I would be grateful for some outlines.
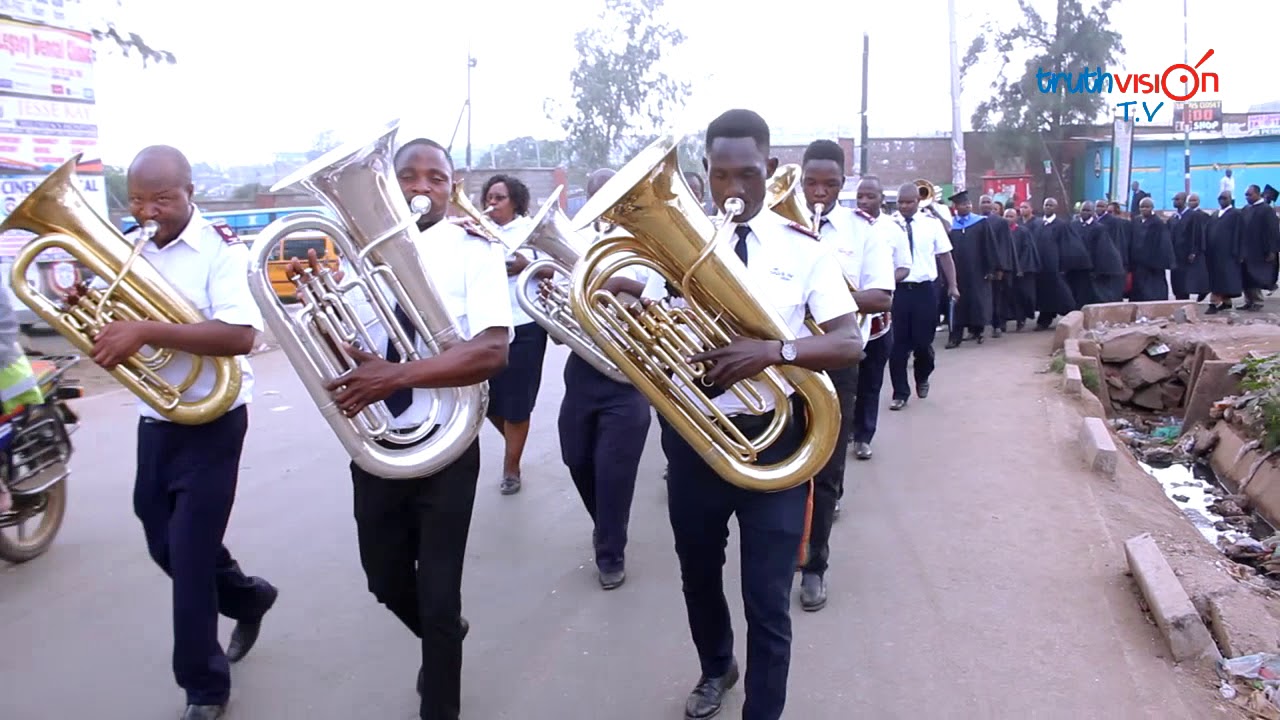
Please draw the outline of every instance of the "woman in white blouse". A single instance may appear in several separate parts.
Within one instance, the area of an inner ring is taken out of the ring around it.
[[[530,418],[540,386],[543,362],[548,335],[533,319],[522,310],[517,300],[519,275],[537,255],[536,251],[522,249],[508,255],[507,268],[510,300],[516,334],[509,348],[509,358],[507,368],[490,380],[490,400],[488,417],[505,439],[505,448],[501,492],[506,495],[518,493],[521,486],[521,460],[528,435]],[[484,207],[490,208],[489,217],[501,230],[509,241],[508,246],[522,241],[531,230],[532,220],[529,216],[530,192],[520,179],[498,173],[487,180],[482,191]],[[531,280],[529,292],[536,291],[536,278]]]

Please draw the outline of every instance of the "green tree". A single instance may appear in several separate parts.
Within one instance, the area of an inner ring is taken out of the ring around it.
[[[144,67],[151,63],[175,64],[177,60],[174,54],[170,51],[154,47],[149,44],[138,34],[117,28],[116,24],[109,16],[100,19],[90,31],[94,39],[98,41],[113,41],[125,57],[139,57]],[[124,0],[114,0],[114,5],[117,10],[124,7]]]
[[[109,211],[125,210],[128,206],[128,195],[126,171],[122,167],[104,166],[104,177]]]
[[[1056,0],[1056,17],[1047,20],[1031,6],[1031,0],[1018,0],[1021,20],[1016,26],[1002,30],[987,22],[971,44],[960,66],[963,77],[983,58],[998,58],[1001,68],[989,86],[988,98],[980,102],[972,118],[974,129],[991,131],[992,151],[1000,158],[1021,157],[1033,174],[1048,185],[1048,177],[1037,171],[1044,160],[1054,160],[1055,182],[1049,187],[1042,187],[1041,198],[1061,190],[1061,200],[1068,201],[1068,194],[1055,153],[1062,145],[1067,127],[1093,124],[1112,106],[1109,95],[1090,92],[1068,92],[1068,83],[1058,82],[1057,92],[1042,92],[1037,77],[1038,71],[1070,73],[1074,79],[1087,70],[1108,70],[1115,67],[1124,50],[1121,35],[1110,23],[1107,14],[1115,0],[1097,0],[1086,5],[1079,0]],[[1014,58],[1028,58],[1020,65]]]
[[[633,154],[672,111],[682,107],[690,91],[689,83],[675,79],[656,69],[666,54],[685,40],[683,32],[655,19],[665,0],[605,0],[605,8],[596,20],[575,35],[575,49],[581,60],[571,74],[573,109],[559,118],[567,134],[566,146],[571,167],[581,172],[613,166]],[[556,119],[557,111],[551,107],[547,117]]]
[[[483,153],[475,164],[474,168],[497,167],[555,167],[564,160],[565,150],[563,141],[537,140],[530,135],[510,140],[496,147],[492,151]]]

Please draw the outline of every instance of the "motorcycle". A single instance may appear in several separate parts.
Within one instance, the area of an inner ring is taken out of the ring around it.
[[[36,558],[49,548],[61,527],[67,504],[68,465],[72,451],[70,436],[79,426],[79,418],[69,406],[67,400],[83,397],[84,391],[79,382],[66,377],[66,372],[82,359],[75,355],[42,355],[29,358],[43,393],[44,401],[41,405],[27,405],[0,417],[0,481],[11,495],[12,508],[0,514],[0,559],[13,563],[22,563]],[[16,528],[16,537],[9,534]]]

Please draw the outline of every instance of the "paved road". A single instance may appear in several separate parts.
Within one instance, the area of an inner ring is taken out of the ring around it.
[[[1070,457],[1060,442],[1047,442],[1053,403],[1043,400],[1049,379],[1033,372],[1049,341],[1029,333],[943,353],[932,396],[900,413],[884,412],[874,461],[851,464],[845,514],[836,527],[830,604],[819,614],[797,612],[788,718],[1202,718],[1216,716],[1205,691],[1163,661],[1158,636],[1136,607],[1118,541],[1107,535],[1089,474],[1059,462]],[[614,592],[599,591],[590,562],[590,526],[559,460],[554,427],[564,350],[552,348],[526,463],[524,491],[510,498],[499,495],[498,437],[486,428],[482,476],[467,561],[464,609],[473,626],[465,646],[464,715],[477,720],[677,718],[698,670],[686,625],[660,478],[663,463],[656,438],[649,439],[633,514],[627,585]],[[283,589],[251,658],[235,667],[231,719],[266,720],[416,717],[416,643],[367,592],[357,559],[345,458],[278,351],[255,358],[257,393],[228,544],[249,573],[265,575]],[[15,720],[92,717],[150,720],[177,717],[183,698],[170,679],[169,585],[148,558],[130,504],[134,411],[131,397],[120,392],[79,401],[87,428],[78,435],[70,507],[63,532],[47,556],[0,572],[0,718]],[[742,659],[745,638],[735,569],[728,573]],[[726,717],[738,717],[742,691],[734,690]],[[731,540],[729,568],[736,568],[737,552]]]

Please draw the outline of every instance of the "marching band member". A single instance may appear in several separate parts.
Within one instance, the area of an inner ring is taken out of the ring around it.
[[[668,506],[692,638],[699,656],[702,675],[686,702],[685,718],[692,720],[707,719],[720,711],[725,693],[740,679],[723,579],[729,516],[737,515],[740,536],[742,588],[748,627],[745,720],[778,720],[784,710],[791,651],[790,588],[804,528],[808,490],[807,483],[781,492],[754,492],[732,485],[716,474],[665,419],[660,417],[662,446],[669,465]],[[694,355],[689,361],[710,363],[706,381],[722,389],[752,377],[771,366],[789,363],[815,371],[847,367],[860,359],[854,303],[833,253],[810,235],[764,207],[767,180],[776,169],[778,159],[770,157],[769,127],[757,113],[747,110],[729,110],[711,122],[706,131],[706,167],[712,199],[721,210],[728,198],[740,198],[745,208],[737,217],[735,249],[762,301],[773,306],[800,340],[785,342],[738,337],[726,346]],[[795,451],[805,433],[804,409],[793,396],[794,419],[779,439],[759,456],[762,464],[775,462]],[[750,437],[772,420],[772,407],[762,415],[750,415],[732,392],[717,395],[712,402]],[[670,295],[663,277],[653,273],[644,293],[650,301]],[[825,334],[812,338],[805,327],[806,307]]]
[[[181,152],[169,146],[152,146],[140,151],[126,173],[131,215],[140,223],[156,222],[158,229],[140,255],[208,319],[198,324],[176,324],[152,321],[112,321],[95,338],[92,360],[108,372],[146,346],[177,351],[174,361],[157,371],[168,383],[181,384],[191,367],[191,356],[236,357],[244,379],[233,408],[217,419],[199,426],[170,423],[140,400],[134,502],[152,559],[172,580],[175,679],[188,696],[183,720],[211,720],[223,716],[230,693],[230,663],[242,659],[256,643],[264,614],[274,605],[279,591],[262,578],[245,576],[222,542],[234,501],[254,379],[247,358],[264,323],[248,287],[249,249],[226,224],[205,220],[192,203],[191,165]],[[213,390],[216,369],[208,362],[183,399],[196,400]],[[237,621],[225,654],[218,640],[218,613]],[[66,301],[70,306],[81,301],[83,288],[71,291]],[[136,241],[133,229],[125,235]]]
[[[890,249],[894,268],[893,275],[895,282],[905,278],[912,265],[905,229],[892,218],[882,213],[883,190],[877,177],[867,176],[860,181],[856,191],[857,209],[853,216],[852,232],[863,237],[863,246],[879,244]],[[879,338],[866,341],[865,356],[861,363],[857,380],[857,395],[854,412],[853,437],[855,456],[860,460],[869,460],[872,456],[871,443],[878,425],[879,401],[885,370],[894,341],[892,324],[889,330]]]
[[[537,292],[538,278],[529,279],[529,287],[518,288],[518,278],[531,261],[537,258],[537,252],[530,249],[511,250],[506,259],[510,308],[515,326],[515,335],[511,344],[506,368],[490,380],[489,420],[504,438],[503,478],[499,488],[503,495],[517,494],[521,488],[521,462],[529,431],[531,416],[540,387],[547,337],[546,331],[524,312],[517,299],[521,292]],[[514,177],[498,173],[487,180],[482,191],[485,207],[492,208],[489,216],[511,240],[509,247],[519,245],[532,228],[532,220],[529,216],[530,194],[526,184]]]
[[[894,280],[893,248],[884,243],[876,242],[868,235],[854,232],[854,211],[839,204],[838,197],[844,183],[845,157],[841,146],[829,140],[816,140],[807,147],[802,162],[802,187],[809,210],[813,212],[819,202],[823,207],[819,227],[820,242],[831,247],[839,260],[845,277],[851,278],[858,290],[853,297],[861,313],[887,312],[891,309]],[[822,609],[827,601],[825,574],[828,568],[830,532],[843,491],[847,447],[854,425],[859,366],[853,365],[828,371],[838,395],[842,414],[840,436],[832,456],[816,477],[809,545],[808,561],[803,568],[800,591],[802,609],[810,612]]]
[[[354,293],[348,294],[375,343],[387,358],[347,346],[358,367],[327,386],[343,414],[352,418],[369,405],[383,400],[393,415],[392,429],[418,428],[431,412],[432,395],[420,389],[470,386],[488,380],[505,367],[512,326],[509,298],[499,290],[505,285],[504,248],[468,233],[461,225],[443,221],[449,200],[453,169],[448,152],[436,142],[420,138],[405,143],[394,156],[395,171],[407,203],[419,194],[431,200],[430,210],[418,219],[420,251],[432,259],[424,265],[467,341],[431,357],[421,337],[415,339],[423,359],[401,362],[382,325],[372,322],[374,312]],[[422,720],[456,720],[460,715],[462,644],[469,626],[461,614],[461,588],[465,553],[480,467],[479,439],[456,461],[436,474],[415,479],[390,479],[374,476],[351,462],[354,510],[360,556],[370,592],[421,640],[422,663],[417,680]],[[292,260],[290,275],[297,278],[302,264]]]
[[[593,522],[593,547],[600,586],[605,590],[615,589],[625,582],[625,551],[630,513],[638,470],[651,422],[650,406],[646,397],[632,385],[615,382],[573,352],[564,366],[564,392],[559,417],[559,439],[562,456],[581,499]],[[629,268],[606,282],[605,290],[641,297],[649,273],[641,268]],[[588,178],[587,197],[595,194],[616,172],[601,168]]]
[[[918,212],[919,195],[915,183],[904,183],[898,191],[898,209],[895,217],[905,229],[908,240],[911,263],[908,273],[898,282],[893,301],[894,340],[889,363],[889,369],[893,392],[890,410],[898,411],[905,407],[911,395],[911,387],[907,374],[908,356],[914,356],[913,367],[916,393],[921,400],[928,396],[930,377],[935,367],[935,352],[933,346],[937,326],[936,281],[940,272],[946,282],[949,298],[958,299],[960,294],[951,253],[952,249],[945,226],[936,215]]]

